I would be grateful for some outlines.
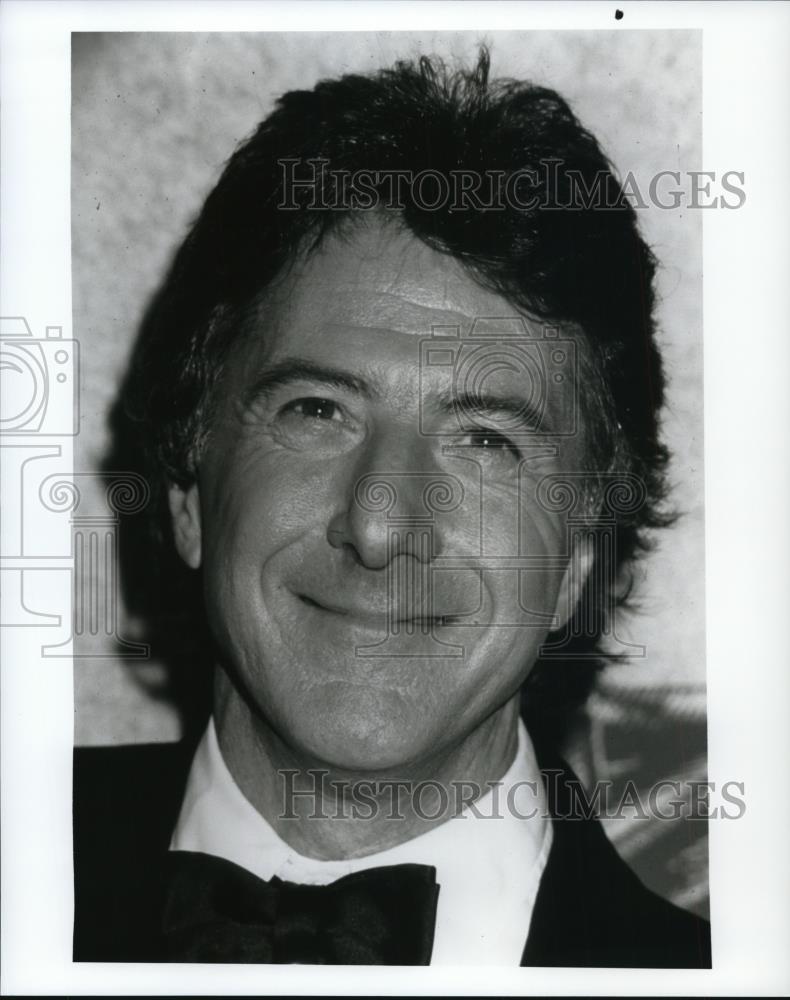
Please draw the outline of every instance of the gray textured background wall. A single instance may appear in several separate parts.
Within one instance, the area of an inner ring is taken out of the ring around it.
[[[94,34],[73,36],[72,135],[73,319],[81,350],[81,422],[76,469],[95,472],[108,447],[107,414],[115,395],[141,314],[174,250],[235,145],[270,111],[277,94],[344,72],[371,70],[423,52],[470,60],[481,39],[492,45],[493,74],[526,78],[558,89],[604,146],[622,176],[631,170],[642,188],[657,171],[701,169],[701,35],[693,31],[497,32],[493,33],[227,34]],[[701,213],[650,207],[640,212],[642,231],[662,262],[659,284],[659,320],[670,385],[664,435],[674,454],[670,475],[681,519],[643,564],[638,591],[641,614],[618,623],[619,633],[647,646],[647,656],[609,670],[589,706],[587,724],[567,753],[586,777],[637,775],[644,785],[657,776],[705,775],[704,551],[702,401]],[[167,706],[149,697],[146,682],[159,665],[121,660],[108,645],[107,655],[76,658],[76,740],[79,744],[172,739],[178,736],[177,718]],[[610,830],[622,852],[633,859],[646,881],[686,905],[705,910],[706,847],[702,831],[689,832],[685,824],[618,824]],[[118,631],[133,638],[135,625],[120,609]]]

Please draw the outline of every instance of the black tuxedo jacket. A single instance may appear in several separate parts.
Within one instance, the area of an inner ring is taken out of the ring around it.
[[[164,866],[172,831],[177,818],[194,747],[165,744],[140,746],[76,749],[74,773],[75,961],[158,961],[157,945]],[[557,819],[572,810],[568,786],[577,779],[559,760],[535,747],[542,771],[563,769],[559,781],[547,781],[550,808],[555,818],[553,844],[538,892],[521,964],[527,966],[711,968],[709,923],[678,908],[647,890],[614,850],[596,819]]]

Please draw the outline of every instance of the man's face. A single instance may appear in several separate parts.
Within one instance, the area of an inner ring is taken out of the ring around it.
[[[456,262],[391,226],[363,223],[343,239],[331,237],[262,299],[228,362],[220,385],[215,421],[200,464],[198,482],[186,495],[173,491],[176,543],[189,565],[203,565],[207,611],[224,666],[264,720],[294,749],[337,768],[360,770],[404,767],[457,743],[516,694],[549,630],[565,617],[573,597],[564,520],[535,501],[537,481],[579,462],[577,441],[529,435],[527,410],[535,391],[514,364],[491,364],[473,387],[445,352],[429,365],[420,344],[438,327],[459,327],[463,343],[477,317],[513,319],[517,310],[503,298],[480,288]],[[573,379],[548,381],[544,428],[565,418]],[[518,570],[511,560],[520,554],[541,563],[541,569]]]

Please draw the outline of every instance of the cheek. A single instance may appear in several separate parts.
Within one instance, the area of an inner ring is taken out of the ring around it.
[[[557,555],[567,551],[566,524],[563,515],[541,503],[541,482],[546,476],[560,471],[559,458],[555,456],[523,464],[520,468],[490,467],[465,457],[462,463],[452,454],[446,470],[457,477],[463,490],[463,501],[451,514],[437,516],[437,526],[445,526],[449,545],[457,556],[477,552],[488,558],[501,557]]]
[[[254,557],[259,563],[261,556],[269,556],[325,518],[331,487],[324,472],[313,468],[309,464],[292,461],[278,461],[275,457],[263,454],[229,460],[207,477],[212,486],[200,498],[204,513],[203,524],[204,542],[209,558],[213,555],[220,560],[227,559],[232,551],[235,558]]]
[[[490,564],[497,565],[497,558],[501,559],[501,568],[497,575],[501,577],[522,575],[522,588],[526,579],[537,582],[528,586],[529,590],[540,589],[548,593],[557,590],[570,552],[566,518],[561,514],[547,510],[536,500],[533,483],[522,483],[519,489],[512,487],[497,489],[493,488],[486,491],[481,509],[482,553]],[[514,564],[515,559],[519,559],[521,568]]]
[[[566,518],[562,514],[548,510],[539,501],[537,484],[548,471],[554,471],[554,463],[537,470],[527,467],[518,478],[512,476],[500,482],[475,470],[464,481],[464,503],[458,510],[436,520],[442,535],[441,555],[457,558],[455,568],[442,570],[440,556],[432,582],[436,608],[467,615],[466,626],[472,626],[460,639],[466,647],[517,660],[531,657],[548,632],[557,624],[554,617],[558,595],[569,556]],[[485,569],[476,569],[481,555],[485,561]]]
[[[281,571],[288,562],[288,554],[310,532],[322,533],[328,498],[320,491],[320,480],[306,469],[274,462],[268,456],[229,456],[206,476],[206,489],[201,493],[205,603],[212,630],[223,648],[232,648],[258,655],[257,648],[262,641],[271,642],[280,629],[273,611],[272,601],[277,599]]]

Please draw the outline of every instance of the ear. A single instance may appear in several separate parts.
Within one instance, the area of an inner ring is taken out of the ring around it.
[[[589,533],[578,534],[574,540],[572,552],[560,585],[554,614],[558,617],[557,629],[564,627],[572,616],[580,600],[583,590],[593,566],[594,558],[594,547],[593,540]]]
[[[201,563],[202,546],[200,501],[197,481],[185,489],[172,484],[169,488],[168,498],[176,549],[183,560],[191,569],[198,569]]]

